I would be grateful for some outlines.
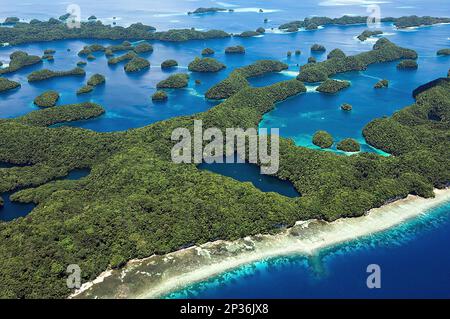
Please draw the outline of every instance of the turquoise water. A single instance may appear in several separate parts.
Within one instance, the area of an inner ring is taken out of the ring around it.
[[[264,26],[268,32],[262,37],[243,39],[236,38],[180,43],[153,42],[154,53],[141,55],[151,61],[151,68],[132,75],[123,72],[123,64],[108,67],[105,56],[97,52],[97,58],[85,67],[87,74],[85,78],[70,77],[29,84],[25,76],[37,69],[67,70],[83,59],[76,55],[83,46],[94,43],[109,45],[118,42],[78,40],[37,43],[0,48],[0,60],[7,63],[9,54],[18,49],[42,56],[44,49],[52,48],[56,50],[55,61],[29,67],[5,77],[22,83],[21,89],[0,95],[0,118],[13,118],[37,109],[33,104],[33,99],[45,90],[53,89],[62,93],[58,105],[88,101],[100,103],[106,110],[106,114],[97,119],[69,124],[102,132],[119,131],[143,126],[176,116],[193,114],[207,110],[219,102],[205,101],[204,94],[208,88],[226,77],[234,68],[246,65],[260,59],[277,59],[287,63],[290,69],[279,74],[271,74],[249,80],[253,86],[263,86],[295,77],[301,64],[305,63],[310,55],[309,48],[314,43],[324,44],[328,51],[338,47],[349,55],[370,50],[373,40],[362,43],[354,38],[367,28],[363,25],[344,26],[329,26],[321,30],[279,34],[276,28],[282,23],[314,15],[339,16],[346,14],[366,14],[366,4],[372,1],[352,1],[353,5],[341,5],[345,0],[300,1],[287,0],[251,1],[191,1],[169,0],[151,4],[147,0],[113,1],[96,1],[78,0],[84,19],[93,14],[110,24],[115,16],[118,24],[125,26],[138,21],[155,26],[161,30],[172,28],[222,29],[231,32],[239,32]],[[446,249],[450,244],[450,205],[444,205],[428,216],[376,236],[335,247],[312,259],[296,256],[272,259],[247,266],[174,294],[171,297],[329,297],[450,297],[450,257]],[[395,62],[370,66],[366,71],[341,74],[335,78],[351,81],[351,87],[335,95],[327,95],[314,92],[314,85],[308,85],[309,92],[286,100],[264,116],[260,127],[279,128],[282,136],[292,138],[296,144],[313,148],[311,138],[316,130],[328,130],[337,140],[350,137],[360,140],[364,151],[383,153],[366,145],[361,135],[362,128],[374,118],[389,115],[413,102],[412,90],[429,81],[446,75],[450,65],[450,57],[437,57],[436,50],[450,46],[450,24],[400,31],[385,23],[382,28],[387,38],[399,45],[414,49],[419,53],[419,69],[414,71],[397,71]],[[30,0],[23,2],[3,0],[0,17],[15,16],[28,20],[33,18],[46,19],[64,14],[67,3]],[[401,0],[381,4],[382,16],[397,16],[414,14],[441,16],[450,13],[450,3],[446,1]],[[291,185],[257,175],[250,167],[222,167],[215,171],[239,180],[251,182],[262,191],[275,191],[288,196],[295,196]],[[190,73],[191,77],[188,88],[168,91],[170,99],[164,103],[153,103],[150,97],[156,90],[156,83],[175,72]],[[206,46],[216,50],[215,58],[227,65],[227,69],[214,74],[198,74],[188,72],[187,66]],[[371,263],[381,264],[383,273],[383,289],[369,290],[365,287],[366,266]],[[7,220],[26,215],[34,206],[9,203],[8,194],[2,194],[6,204],[0,211],[0,219]],[[106,75],[106,84],[85,95],[78,96],[74,93],[95,73]],[[189,16],[184,13],[200,7],[215,6],[233,8],[236,12]],[[246,46],[246,54],[229,56],[222,53],[225,47],[238,44]],[[180,66],[170,71],[162,71],[159,66],[162,61],[171,58],[176,59]],[[388,89],[374,90],[373,85],[382,77],[391,81]],[[339,110],[342,102],[354,105],[351,113]],[[303,54],[287,58],[286,52],[300,49]],[[314,55],[319,61],[327,58],[325,54]],[[269,18],[268,24],[263,23],[264,18]],[[201,81],[200,85],[194,84],[196,79]]]
[[[447,248],[450,241],[449,231],[450,227],[450,202],[434,209],[427,214],[384,232],[340,245],[321,251],[318,255],[310,257],[300,256],[288,256],[259,261],[239,268],[165,296],[167,298],[450,298],[450,255]],[[381,268],[381,289],[368,289],[366,285],[367,274],[366,269],[369,264],[378,264]]]

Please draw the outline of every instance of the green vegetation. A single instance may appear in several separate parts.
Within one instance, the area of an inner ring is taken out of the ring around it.
[[[299,49],[295,50],[295,55],[300,55],[301,54],[301,50],[297,50]]]
[[[0,93],[10,90],[15,89],[21,86],[20,83],[14,81],[1,77],[0,78]]]
[[[200,58],[196,57],[193,61],[189,63],[188,67],[189,71],[198,72],[217,72],[227,67],[222,63],[213,58],[205,57],[207,58]]]
[[[17,17],[8,17],[4,20],[3,24],[5,24],[5,25],[18,23],[21,20]]]
[[[124,66],[125,73],[126,72],[136,72],[150,67],[150,62],[147,60],[143,58],[139,57],[136,56]]]
[[[14,120],[18,123],[23,125],[38,126],[45,127],[60,123],[75,121],[85,120],[100,116],[104,113],[104,109],[100,105],[86,101],[85,103],[73,104],[68,105],[51,107],[31,112]]]
[[[103,75],[99,74],[95,74],[91,76],[88,81],[87,84],[94,87],[99,85],[105,83],[105,77]]]
[[[235,46],[232,46],[225,48],[225,53],[228,54],[244,54],[245,52],[245,48],[243,46],[239,45]]]
[[[96,86],[100,85],[105,83],[105,78],[103,75],[99,74],[95,74],[91,76],[87,82],[87,84],[80,88],[77,92],[78,95],[83,94],[89,93],[93,91]]]
[[[92,61],[96,59],[96,57],[94,55],[90,54],[87,56],[87,60]]]
[[[249,85],[247,78],[258,76],[272,72],[279,72],[288,68],[288,65],[278,61],[270,60],[260,60],[248,66],[240,68],[236,68],[229,76],[229,77],[210,88],[205,94],[205,97],[209,99],[225,99],[243,89],[250,86]]]
[[[341,50],[339,49],[334,49],[327,55],[327,59],[332,59],[334,58],[338,59],[342,59],[346,58],[346,54]]]
[[[308,82],[316,82],[325,81],[330,76],[343,72],[363,70],[367,68],[368,65],[375,63],[387,62],[402,59],[402,58],[413,59],[417,59],[417,53],[413,50],[403,48],[399,47],[385,38],[381,38],[376,42],[371,51],[365,52],[352,56],[348,56],[344,58],[334,58],[318,63],[310,63],[302,66],[299,74],[297,78],[301,81]]]
[[[311,57],[308,58],[308,63],[316,63],[317,61],[317,59],[316,58],[311,56]]]
[[[121,44],[108,46],[105,50],[105,55],[107,51],[112,52],[122,51],[126,51],[133,50],[133,47],[129,41],[123,41]]]
[[[79,61],[78,63],[77,61],[77,66],[80,67],[86,66],[88,64],[84,61]]]
[[[421,17],[415,16],[403,16],[405,17],[395,18],[386,18],[381,20],[384,21],[393,22],[396,27],[399,28],[404,28],[413,27],[424,26],[443,23],[448,23],[450,22],[450,18],[442,18],[425,16]]]
[[[326,49],[323,45],[317,44],[313,44],[310,49],[313,52],[325,52],[326,50]]]
[[[341,105],[341,109],[344,111],[351,111],[352,109],[352,105],[347,103],[345,103]]]
[[[31,82],[40,81],[50,79],[55,77],[72,76],[85,76],[85,72],[82,68],[78,67],[68,71],[53,71],[46,69],[38,70],[33,72],[27,76],[28,81]]]
[[[332,94],[344,89],[350,87],[350,82],[346,81],[330,79],[327,79],[321,84],[316,88],[316,91],[324,93],[328,93]]]
[[[191,12],[190,10],[188,13],[189,15],[194,14],[195,14],[214,13],[222,11],[227,11],[227,9],[214,7],[210,7],[204,8],[206,7],[200,7],[195,10]]]
[[[86,94],[92,92],[94,89],[94,87],[90,85],[85,85],[83,86],[79,89],[78,89],[76,93],[77,95]]]
[[[128,61],[133,59],[138,56],[137,55],[135,52],[129,52],[125,54],[118,57],[111,58],[108,60],[108,64],[110,65],[114,65],[124,61]]]
[[[161,90],[157,90],[152,96],[152,100],[155,101],[164,101],[168,99],[167,93]]]
[[[87,19],[90,20],[95,20],[98,18],[94,15],[92,15]]]
[[[55,91],[51,90],[44,92],[38,96],[34,99],[34,104],[35,104],[40,107],[45,108],[51,107],[55,106],[57,101],[59,98],[59,93]]]
[[[336,149],[341,150],[347,152],[359,152],[360,150],[360,144],[355,140],[351,138],[347,138],[337,143]]]
[[[53,61],[54,61],[54,56],[52,55],[46,54],[48,55],[43,55],[42,58],[42,60]]]
[[[418,65],[416,61],[411,59],[406,59],[408,60],[404,60],[398,63],[397,68],[400,69],[417,69],[418,67]]]
[[[292,52],[290,51],[288,51],[286,55],[288,56],[286,57],[291,57],[292,56]]]
[[[444,48],[446,49],[441,49],[437,51],[437,55],[443,56],[447,56],[450,55],[450,49],[448,48]]]
[[[143,43],[141,43],[135,46],[133,50],[137,53],[146,53],[154,51],[153,50],[153,46],[146,42]]]
[[[21,51],[16,51],[10,55],[10,62],[8,67],[0,69],[0,75],[14,72],[19,70],[27,66],[28,66],[43,62],[39,56],[35,56],[29,55],[25,52]]]
[[[367,16],[349,16],[345,15],[339,18],[319,17],[306,18],[303,20],[294,21],[280,25],[278,29],[287,31],[292,30],[298,30],[300,28],[311,29],[315,29],[315,26],[324,25],[322,26],[331,25],[342,25],[363,24],[367,24]],[[439,23],[446,23],[450,22],[450,18],[423,17],[411,16],[405,16],[399,18],[387,17],[381,19],[381,22],[391,22],[398,28],[416,27],[417,26],[438,24]]]
[[[385,88],[389,87],[389,81],[385,79],[383,79],[379,81],[374,85],[374,88],[378,89],[381,88]]]
[[[205,56],[206,55],[212,55],[216,52],[212,49],[210,48],[206,48],[202,50],[201,55]]]
[[[53,49],[47,49],[45,50],[44,51],[44,55],[52,55],[56,53],[57,52]]]
[[[126,28],[119,26],[104,25],[101,21],[89,22],[81,22],[81,28],[67,28],[66,24],[60,20],[51,18],[49,21],[42,21],[34,20],[29,23],[17,23],[12,27],[0,27],[0,38],[5,42],[15,45],[32,42],[53,41],[67,39],[96,39],[119,40],[133,40],[137,39],[142,40],[177,41],[200,40],[231,37],[228,33],[220,30],[198,31],[191,29],[184,29],[155,32],[155,28],[141,23],[135,23]]]
[[[237,35],[234,36],[238,37],[251,37],[258,36],[265,33],[265,29],[261,27],[257,29],[255,30],[257,31],[245,31]]]
[[[168,78],[162,81],[161,81],[157,84],[157,88],[180,88],[187,87],[189,78],[189,75],[184,73],[178,73],[168,77]]]
[[[172,59],[170,59],[163,61],[161,64],[161,68],[164,69],[170,68],[178,66],[178,62],[177,61]]]
[[[332,135],[325,131],[317,131],[313,136],[313,137],[312,141],[314,145],[318,146],[323,149],[326,148],[330,148],[333,144],[334,143]]]
[[[374,31],[368,30],[366,30],[356,37],[361,41],[365,41],[369,38],[373,36],[380,35],[384,33],[380,30],[372,30]]]
[[[127,260],[171,252],[187,245],[199,244],[218,239],[229,240],[256,234],[276,232],[301,220],[317,218],[331,221],[341,217],[361,216],[369,209],[410,194],[431,197],[433,187],[443,187],[450,181],[449,122],[442,117],[450,108],[450,87],[443,84],[420,94],[415,104],[397,113],[393,117],[376,120],[365,128],[366,139],[373,145],[387,146],[400,155],[385,158],[371,152],[346,156],[296,146],[292,140],[280,138],[280,169],[276,176],[291,181],[302,196],[297,198],[290,198],[274,193],[263,193],[248,183],[242,183],[230,178],[198,169],[195,164],[173,164],[170,153],[175,142],[170,138],[174,128],[185,127],[192,131],[194,119],[203,120],[204,128],[215,127],[222,129],[229,127],[256,128],[264,115],[275,107],[276,103],[305,91],[304,84],[294,79],[259,88],[247,87],[205,112],[158,122],[149,126],[124,132],[100,133],[73,127],[48,128],[22,123],[17,120],[0,121],[0,160],[12,163],[29,163],[28,167],[0,168],[0,192],[26,187],[12,195],[13,200],[39,204],[28,216],[0,224],[0,278],[0,296],[4,298],[48,298],[65,297],[72,291],[67,288],[65,268],[75,262],[82,268],[82,282],[93,279],[108,267],[116,267]],[[76,168],[91,168],[89,176],[75,181],[63,180],[53,181]]]

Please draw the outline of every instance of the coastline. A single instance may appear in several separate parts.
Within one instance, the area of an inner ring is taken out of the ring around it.
[[[322,249],[389,229],[415,217],[419,216],[433,208],[450,201],[450,188],[441,190],[435,189],[435,198],[427,199],[411,195],[407,197],[371,210],[363,216],[354,218],[342,218],[330,223],[316,220],[297,222],[295,226],[275,235],[261,235],[251,236],[234,241],[217,241],[176,251],[162,256],[155,255],[142,259],[130,260],[124,268],[116,270],[108,270],[104,272],[93,281],[84,284],[79,290],[72,294],[69,298],[157,298],[194,283],[202,281],[230,270],[259,260],[294,254],[307,255],[313,255]]]

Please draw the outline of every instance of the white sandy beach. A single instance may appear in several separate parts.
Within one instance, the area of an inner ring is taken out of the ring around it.
[[[219,241],[189,248],[171,253],[164,256],[153,256],[143,259],[130,261],[123,269],[104,272],[95,281],[83,285],[81,289],[70,297],[75,298],[157,298],[170,292],[249,263],[273,257],[296,254],[311,255],[324,248],[386,230],[425,213],[429,210],[446,202],[450,201],[450,189],[435,190],[436,198],[426,199],[411,195],[406,198],[369,211],[366,215],[360,217],[340,219],[330,223],[314,220],[299,222],[293,227],[277,235],[258,235],[231,242]]]

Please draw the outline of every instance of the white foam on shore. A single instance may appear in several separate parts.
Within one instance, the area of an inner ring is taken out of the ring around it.
[[[309,256],[317,254],[320,250],[363,237],[384,231],[419,216],[426,214],[431,209],[450,201],[450,189],[435,190],[435,197],[430,199],[409,195],[408,197],[371,210],[363,216],[354,218],[342,218],[332,222],[326,222],[314,220],[300,221],[292,228],[275,235],[257,235],[234,241],[218,241],[184,249],[162,256],[153,256],[138,260],[130,260],[122,270],[109,270],[104,272],[92,282],[86,283],[70,297],[109,298],[119,296],[125,298],[157,298],[189,285],[254,262],[280,256],[299,255]],[[103,293],[96,295],[95,288]]]
[[[282,71],[279,73],[289,77],[297,77],[297,76],[299,73],[299,71],[283,70],[285,71]]]
[[[436,197],[432,199],[426,199],[411,195],[406,198],[370,211],[367,215],[356,218],[344,218],[331,223],[326,223],[326,231],[319,232],[306,238],[297,238],[284,234],[269,236],[272,244],[261,249],[256,249],[217,263],[200,268],[193,272],[183,273],[176,277],[166,278],[159,286],[153,287],[146,293],[135,297],[146,298],[155,298],[181,287],[204,280],[211,277],[246,264],[273,257],[297,254],[311,255],[324,248],[382,231],[393,227],[412,218],[422,215],[428,210],[450,200],[450,190],[435,190]],[[296,223],[307,229],[313,221],[304,221]]]

